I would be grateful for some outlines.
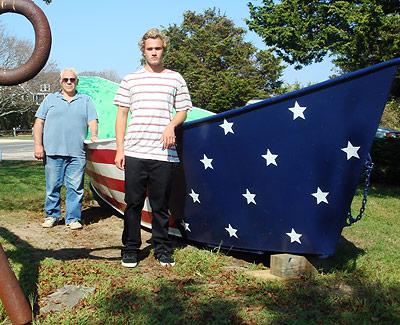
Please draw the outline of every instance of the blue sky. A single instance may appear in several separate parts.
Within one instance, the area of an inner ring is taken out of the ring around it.
[[[110,1],[96,0],[53,0],[52,5],[46,5],[42,0],[34,0],[36,4],[41,7],[48,19],[52,30],[53,43],[50,57],[57,62],[60,68],[67,67],[75,67],[78,71],[91,70],[114,70],[122,77],[126,74],[135,70],[140,66],[140,59],[141,55],[137,45],[138,41],[146,30],[152,27],[166,27],[173,24],[181,24],[184,12],[189,10],[201,13],[208,8],[217,8],[237,25],[248,30],[244,20],[249,17],[248,0],[161,0],[143,1],[121,0]],[[289,83],[298,81],[304,84],[309,82],[313,83],[326,80],[332,72],[332,66],[328,61],[299,70],[295,70],[289,66],[286,70],[282,79]],[[35,40],[32,26],[26,18],[20,15],[8,13],[0,16],[0,21],[9,33],[23,39]],[[247,31],[246,40],[251,42],[258,48],[262,49],[266,47],[259,36],[253,32]],[[254,0],[254,5],[262,2]]]

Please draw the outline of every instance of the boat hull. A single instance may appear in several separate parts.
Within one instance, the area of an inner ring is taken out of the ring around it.
[[[400,60],[392,61],[355,72],[342,77],[261,102],[184,124],[179,135],[179,152],[181,163],[175,174],[170,208],[172,233],[192,241],[228,249],[256,252],[284,252],[304,254],[332,255],[346,221],[364,164],[366,160]],[[112,139],[88,145],[88,172],[92,179],[92,185],[101,197],[121,213],[124,209],[124,174],[113,165],[115,153],[115,143]],[[143,227],[151,228],[151,209],[147,201],[142,216]]]

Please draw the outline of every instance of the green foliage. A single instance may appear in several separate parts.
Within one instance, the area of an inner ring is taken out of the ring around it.
[[[206,10],[201,15],[191,11],[184,12],[184,21],[180,26],[171,25],[164,31],[169,38],[170,44],[164,60],[166,67],[180,72],[188,84],[194,106],[204,108],[215,112],[219,112],[244,105],[251,98],[264,98],[277,90],[281,85],[280,77],[284,68],[280,64],[280,59],[275,58],[270,50],[259,51],[250,43],[244,41],[245,30],[234,25],[233,21],[222,15],[215,8]]]
[[[313,62],[320,62],[328,52],[336,56],[334,62],[345,71],[349,71],[400,55],[400,7],[394,5],[395,1],[360,0],[356,1],[318,0],[284,0],[276,4],[271,0],[263,0],[263,6],[254,6],[251,2],[249,5],[251,18],[247,21],[250,28],[260,35],[268,45],[277,47],[279,55],[287,62],[291,64],[307,65]]]
[[[380,125],[384,127],[400,130],[400,99],[392,99],[387,103],[381,119]]]
[[[279,2],[271,0],[263,0],[263,4],[258,7],[249,2],[250,18],[247,23],[250,28],[262,37],[267,45],[275,48],[277,54],[290,64],[296,64],[297,68],[316,62],[321,62],[326,55],[331,55],[334,63],[344,72],[355,70],[396,57],[400,57],[400,8],[398,0],[341,0],[283,0]],[[400,87],[398,83],[392,94],[400,95]]]

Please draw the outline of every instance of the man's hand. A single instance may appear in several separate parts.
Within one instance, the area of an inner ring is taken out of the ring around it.
[[[125,164],[125,156],[123,151],[121,151],[117,150],[115,158],[115,164],[118,169],[123,170],[124,170]]]
[[[92,135],[90,139],[92,142],[96,142],[98,140],[98,136],[96,135]]]
[[[39,160],[43,160],[44,156],[44,150],[43,145],[35,144],[34,149],[34,157]]]
[[[175,127],[171,124],[168,124],[165,129],[160,139],[160,142],[163,143],[163,150],[170,148],[175,145],[176,141],[175,131]]]

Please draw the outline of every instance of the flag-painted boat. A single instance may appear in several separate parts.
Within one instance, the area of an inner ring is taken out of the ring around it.
[[[191,241],[223,248],[253,252],[283,252],[305,254],[332,255],[346,221],[364,164],[368,156],[400,59],[395,59],[299,90],[226,112],[189,121],[184,124],[179,135],[181,165],[175,176],[171,204],[171,234],[183,237]],[[93,189],[97,196],[121,214],[124,209],[124,174],[114,166],[115,139],[106,139],[88,145],[88,171]],[[151,210],[147,200],[142,215],[142,225],[146,228],[151,228]],[[112,124],[115,120],[115,110],[110,101],[107,109],[113,113]],[[103,123],[100,115],[100,130]]]

